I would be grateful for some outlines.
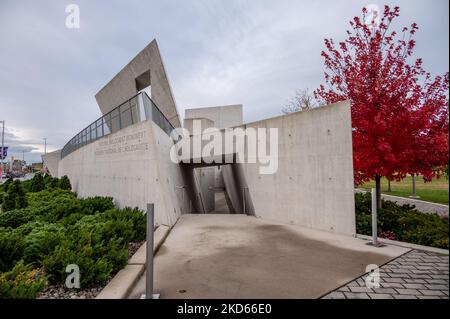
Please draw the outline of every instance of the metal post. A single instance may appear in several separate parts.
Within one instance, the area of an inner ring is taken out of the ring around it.
[[[245,207],[245,187],[243,187],[243,213],[246,214]]]
[[[414,198],[419,198],[419,196],[417,196],[416,191],[416,178],[415,180],[416,175],[415,174],[411,174],[412,178],[412,192],[413,192],[411,196],[409,197]]]
[[[153,230],[154,226],[154,203],[150,204],[147,204],[147,252],[146,256],[147,261],[146,270],[146,299],[153,299],[153,258],[154,234]]]
[[[377,233],[377,205],[376,194],[376,190],[377,189],[373,188],[371,190],[371,196],[372,204],[371,202],[372,214],[372,231],[373,243],[372,241],[373,246],[378,246]]]

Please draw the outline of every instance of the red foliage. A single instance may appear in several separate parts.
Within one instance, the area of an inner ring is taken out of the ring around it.
[[[396,234],[392,231],[383,231],[381,232],[380,232],[378,236],[381,238],[383,238],[391,240],[396,240]]]
[[[422,174],[427,181],[440,174],[440,168],[448,162],[448,98],[449,74],[433,77],[422,68],[422,59],[411,60],[415,43],[413,37],[419,27],[414,23],[408,28],[403,28],[401,34],[390,30],[391,22],[399,15],[400,9],[386,6],[379,25],[364,25],[367,13],[364,8],[362,18],[356,17],[350,22],[351,30],[347,31],[347,39],[337,47],[332,39],[325,39],[326,51],[321,52],[325,62],[325,80],[327,87],[322,85],[314,92],[315,97],[329,103],[345,100],[351,101],[355,182],[360,183],[373,179],[375,175],[384,176],[392,180],[402,179],[407,173]]]

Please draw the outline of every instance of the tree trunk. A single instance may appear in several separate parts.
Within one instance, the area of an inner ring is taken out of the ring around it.
[[[381,176],[379,175],[375,175],[376,193],[377,211],[381,208]]]
[[[391,182],[388,178],[388,190],[386,191],[391,192]]]

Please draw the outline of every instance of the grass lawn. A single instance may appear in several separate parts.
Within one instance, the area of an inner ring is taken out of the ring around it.
[[[443,177],[439,179],[433,179],[433,181],[425,183],[421,177],[416,177],[416,194],[420,196],[420,200],[444,204],[449,204],[449,181]],[[381,184],[382,193],[384,194],[403,197],[409,197],[412,193],[412,176],[408,176],[400,182],[395,181],[391,182],[391,192],[388,192],[387,179],[383,178],[382,177]],[[358,187],[365,189],[370,189],[375,187],[375,182],[371,181]]]

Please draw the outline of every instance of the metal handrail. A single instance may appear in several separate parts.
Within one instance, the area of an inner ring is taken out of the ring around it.
[[[172,124],[148,95],[146,92],[140,92],[135,95],[124,102],[93,122],[78,133],[63,146],[61,153],[61,159],[78,149],[99,139],[109,135],[129,126],[142,121],[150,119],[154,122],[169,135],[174,128]]]

